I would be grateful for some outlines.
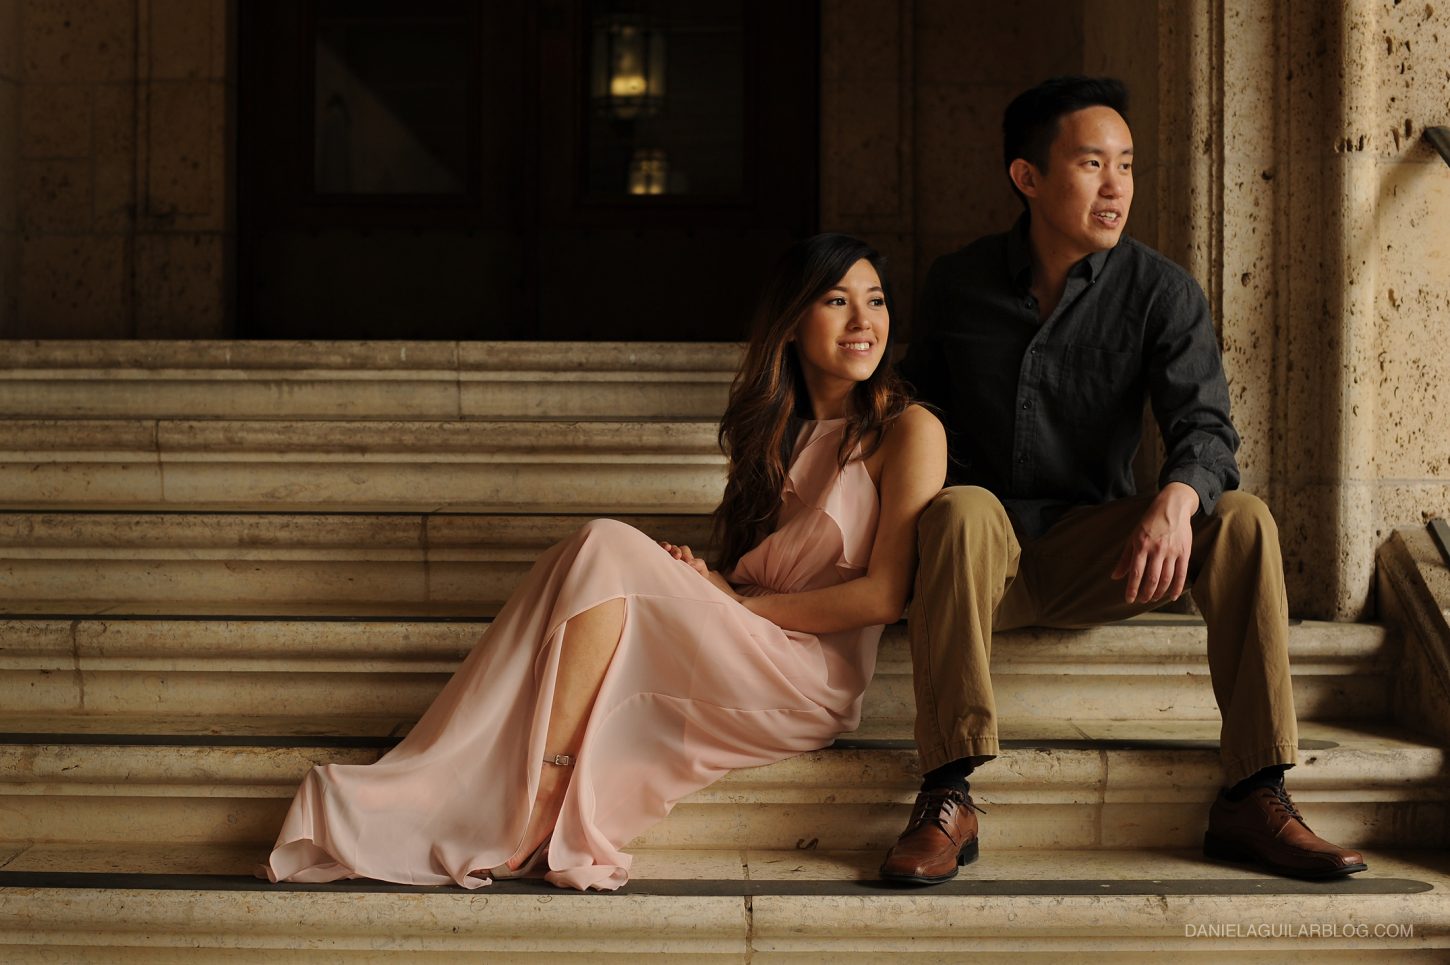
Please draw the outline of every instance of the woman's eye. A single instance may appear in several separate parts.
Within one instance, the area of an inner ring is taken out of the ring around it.
[[[834,296],[827,300],[827,305],[837,306],[841,306],[845,304],[845,300],[844,297],[838,296]]]
[[[879,297],[872,299],[870,303],[873,307],[884,307],[884,299]]]

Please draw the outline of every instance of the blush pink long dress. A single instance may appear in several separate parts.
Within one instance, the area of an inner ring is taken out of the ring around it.
[[[521,845],[546,750],[545,736],[568,619],[601,603],[622,597],[627,603],[622,635],[593,708],[548,853],[548,880],[556,885],[611,890],[627,882],[631,858],[619,849],[669,812],[677,801],[737,768],[762,765],[826,746],[859,723],[863,692],[873,671],[881,626],[817,635],[782,629],[746,609],[643,533],[617,520],[596,519],[543,554],[475,648],[408,736],[374,765],[320,765],[309,772],[297,793],[262,873],[271,880],[313,882],[359,877],[411,884],[477,887],[491,883],[487,870],[505,862]],[[777,528],[739,561],[729,580],[746,596],[833,586],[865,573],[879,512],[877,492],[862,462],[836,465],[844,419],[805,423],[789,470]]]

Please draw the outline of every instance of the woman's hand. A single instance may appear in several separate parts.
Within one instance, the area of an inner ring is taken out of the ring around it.
[[[659,545],[673,557],[691,566],[694,570],[732,598],[737,600],[742,599],[720,574],[709,569],[705,561],[694,556],[689,546],[678,546],[661,540]]]
[[[674,558],[686,563],[696,570],[700,575],[708,577],[709,573],[708,567],[704,561],[696,558],[692,553],[690,547],[684,545],[678,546],[665,541],[660,541],[659,545]]]

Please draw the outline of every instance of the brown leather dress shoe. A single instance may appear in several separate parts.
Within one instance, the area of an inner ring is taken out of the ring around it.
[[[1210,809],[1208,829],[1204,838],[1204,854],[1209,858],[1233,861],[1253,861],[1280,875],[1299,878],[1316,879],[1338,877],[1366,870],[1367,866],[1359,852],[1341,848],[1315,835],[1309,828],[1282,785],[1256,789],[1237,802],[1230,801],[1221,793]]]
[[[957,876],[959,867],[974,861],[978,854],[978,824],[972,799],[958,790],[942,788],[918,793],[909,825],[889,852],[880,870],[881,877],[888,881],[918,884],[937,884]]]

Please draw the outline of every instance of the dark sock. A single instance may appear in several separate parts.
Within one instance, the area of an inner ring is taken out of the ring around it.
[[[1229,801],[1236,802],[1241,800],[1258,788],[1279,786],[1283,783],[1284,775],[1290,765],[1272,765],[1261,770],[1239,782],[1225,792],[1225,796]]]
[[[924,774],[922,779],[921,792],[942,788],[956,789],[965,795],[969,793],[969,784],[967,779],[976,767],[992,759],[993,755],[984,755],[957,759]]]

